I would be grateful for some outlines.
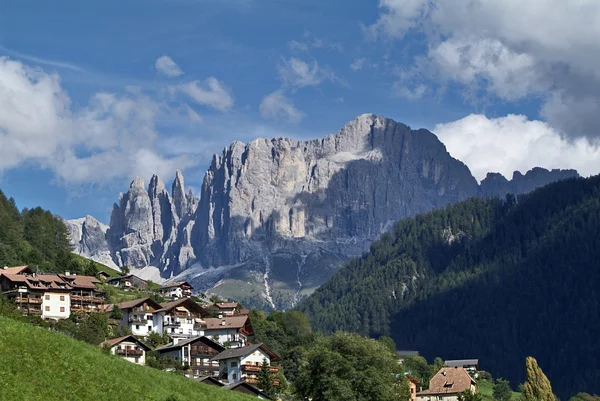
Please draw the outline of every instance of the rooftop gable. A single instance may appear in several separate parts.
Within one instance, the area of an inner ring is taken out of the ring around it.
[[[255,351],[259,349],[265,353],[269,356],[272,362],[277,361],[281,361],[281,358],[274,352],[269,349],[266,345],[260,343],[258,344],[251,345],[243,347],[227,349],[211,359],[215,361],[220,360],[235,358],[243,358],[251,354]]]
[[[125,310],[130,309],[136,307],[145,303],[148,303],[151,307],[155,309],[155,311],[162,308],[161,304],[148,297],[144,297],[146,298],[141,298],[129,301],[123,302],[118,305],[120,310]]]
[[[208,312],[203,309],[200,305],[188,298],[184,298],[179,300],[170,302],[162,303],[160,305],[160,309],[156,310],[155,313],[160,313],[162,312],[167,313],[178,307],[184,307],[190,311],[198,313],[201,316],[207,316]]]
[[[476,385],[475,381],[463,367],[443,367],[431,378],[430,382],[429,389],[418,393],[419,395],[452,394],[457,394],[470,389],[471,385]]]
[[[182,341],[176,344],[168,344],[164,346],[160,347],[155,350],[158,352],[168,352],[179,349],[187,345],[190,345],[199,342],[201,342],[209,347],[214,349],[219,352],[223,352],[226,348],[205,336],[202,336]]]
[[[146,351],[150,351],[152,347],[150,347],[132,335],[128,335],[126,336],[110,339],[105,341],[100,344],[100,348],[106,345],[110,346],[111,348],[121,343],[126,341],[135,343],[141,347]]]

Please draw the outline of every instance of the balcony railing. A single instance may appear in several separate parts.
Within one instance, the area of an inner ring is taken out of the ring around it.
[[[143,355],[143,351],[142,350],[130,349],[117,349],[116,352],[117,355],[130,357],[141,356]]]
[[[27,312],[27,314],[37,316],[41,316],[42,314],[42,310],[33,309],[29,309]]]
[[[172,326],[177,327],[181,326],[181,323],[176,321],[167,321],[162,325],[166,327]]]
[[[261,370],[261,366],[252,365],[246,364],[242,364],[244,365],[241,365],[243,371],[252,372],[260,372]],[[269,366],[269,373],[277,374],[279,371],[278,367]]]
[[[130,317],[129,320],[129,322],[136,323],[144,323],[144,324],[149,321],[153,321],[148,319],[140,317]]]
[[[75,301],[93,303],[104,303],[104,298],[91,296],[71,295],[71,301]]]
[[[40,298],[34,298],[30,297],[28,298],[16,298],[17,302],[21,303],[38,304],[42,304],[42,299]]]

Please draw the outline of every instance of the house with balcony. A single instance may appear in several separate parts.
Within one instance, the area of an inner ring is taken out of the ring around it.
[[[217,303],[206,305],[206,309],[213,309],[219,314],[223,316],[234,316],[240,314],[240,308],[238,302],[225,302],[223,303]]]
[[[247,337],[254,335],[249,316],[245,315],[240,316],[235,316],[216,318],[208,318],[204,319],[203,328],[204,326],[204,335],[222,344],[228,348],[235,348],[244,347],[247,343]]]
[[[219,362],[219,378],[229,384],[244,382],[251,385],[258,384],[258,376],[260,372],[263,361],[266,361],[269,366],[269,373],[275,374],[279,371],[278,367],[270,366],[274,362],[281,361],[281,358],[264,344],[257,344],[236,348],[227,349],[211,359]],[[273,378],[273,386],[279,386],[279,379]]]
[[[107,340],[100,344],[100,348],[108,348],[110,353],[118,356],[130,362],[145,366],[145,359],[146,353],[152,349],[131,334],[126,336]]]
[[[162,335],[165,333],[171,338],[179,337],[180,338],[187,338],[198,337],[204,335],[204,328],[203,330],[204,318],[209,315],[200,305],[188,298],[184,298],[174,301],[160,304],[161,308],[154,312],[154,323],[155,331]]]
[[[219,344],[204,336],[188,339],[174,338],[172,343],[156,349],[161,357],[171,357],[179,361],[185,365],[189,365],[194,377],[216,377],[219,373],[219,362],[210,360],[214,357],[226,349]]]
[[[193,288],[189,283],[185,282],[176,282],[174,283],[166,284],[160,288],[159,292],[161,295],[175,299],[186,297],[191,297]]]
[[[0,290],[4,298],[14,303],[21,312],[26,315],[39,316],[45,319],[52,319],[56,320],[65,319],[70,316],[70,286],[56,275],[52,274],[38,274],[34,272],[27,266],[10,267],[6,267],[0,270]]]
[[[154,321],[154,315],[155,311],[163,307],[159,303],[147,297],[117,304],[122,313],[122,317],[119,323],[119,327],[127,327],[133,335],[145,337],[155,330]],[[114,305],[108,305],[105,310],[106,313],[111,314],[114,309]]]
[[[460,394],[465,391],[469,391],[474,394],[478,391],[476,382],[465,368],[459,367],[443,367],[430,379],[429,389],[416,393],[416,401],[457,401]]]
[[[147,290],[149,284],[144,280],[132,274],[128,275],[106,279],[106,283],[113,286],[122,288],[127,289],[137,288],[143,290]]]
[[[104,308],[105,298],[105,292],[97,286],[102,283],[98,278],[91,276],[85,276],[73,274],[67,272],[64,274],[57,274],[64,282],[68,283],[71,289],[70,297],[71,301],[71,312],[78,312],[87,313],[94,312],[100,312]]]

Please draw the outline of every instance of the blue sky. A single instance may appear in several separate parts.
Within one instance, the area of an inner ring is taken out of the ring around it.
[[[0,188],[22,207],[41,206],[69,219],[91,214],[107,223],[112,205],[136,174],[147,182],[154,171],[170,185],[175,169],[182,168],[187,183],[197,194],[212,154],[220,151],[233,140],[248,141],[258,137],[289,136],[298,139],[319,137],[335,132],[359,114],[376,112],[412,126],[432,129],[447,146],[452,155],[464,161],[480,180],[486,171],[499,171],[506,175],[536,166],[577,168],[585,175],[598,173],[598,94],[600,71],[598,64],[600,7],[593,2],[565,8],[560,0],[536,0],[524,5],[512,0],[496,4],[473,0],[478,7],[455,6],[450,0],[323,1],[307,0],[149,0],[143,1],[64,2],[8,1],[0,4],[0,141]],[[550,26],[540,29],[521,29],[535,26],[540,17]],[[515,7],[520,8],[519,17],[513,18]]]

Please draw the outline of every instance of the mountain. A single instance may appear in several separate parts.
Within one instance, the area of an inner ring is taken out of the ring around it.
[[[465,165],[452,157],[434,134],[424,129],[416,130],[386,118],[365,113],[349,123],[336,134],[309,141],[297,141],[284,138],[258,139],[246,144],[236,142],[214,157],[205,176],[198,200],[185,191],[183,176],[178,172],[169,194],[158,176],[153,176],[147,189],[141,179],[136,178],[114,206],[109,227],[103,236],[98,222],[91,219],[72,221],[71,232],[89,233],[93,238],[74,236],[72,241],[81,255],[103,261],[107,248],[115,265],[139,268],[155,266],[152,272],[146,268],[142,274],[160,274],[163,278],[188,280],[197,288],[240,300],[252,307],[284,309],[294,306],[328,278],[344,262],[367,251],[370,243],[392,227],[394,222],[474,196],[501,194],[508,188],[518,191],[536,186],[536,182],[559,179],[578,174],[571,170],[550,172],[540,169],[526,174],[524,179],[502,182],[498,178],[486,180],[484,193]]]
[[[557,182],[517,198],[472,199],[397,223],[393,230],[371,245],[370,251],[341,269],[299,306],[299,310],[307,313],[314,329],[327,333],[337,330],[353,331],[373,336],[390,335],[401,349],[415,349],[431,360],[438,355],[446,359],[479,358],[481,368],[490,371],[494,376],[509,379],[514,386],[524,380],[522,361],[531,354],[544,366],[557,394],[563,399],[580,391],[600,393],[600,374],[596,357],[600,352],[600,297],[597,290],[600,278],[600,175],[587,179],[578,178]]]

